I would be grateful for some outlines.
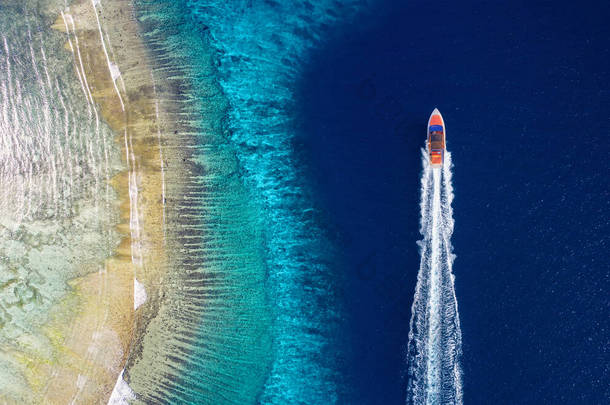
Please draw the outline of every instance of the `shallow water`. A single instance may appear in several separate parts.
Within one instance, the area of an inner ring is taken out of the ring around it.
[[[50,26],[60,5],[47,2],[4,2],[0,16],[1,35],[0,58],[0,158],[1,162],[0,187],[5,191],[0,197],[0,340],[3,354],[0,358],[0,391],[10,396],[26,392],[22,375],[26,362],[15,360],[22,356],[40,362],[53,362],[60,348],[49,334],[41,329],[58,305],[73,296],[74,290],[68,281],[79,276],[104,270],[103,260],[114,252],[119,239],[114,227],[118,221],[116,194],[107,181],[123,168],[114,136],[102,120],[87,90],[74,74],[76,61],[72,53],[64,49],[65,34],[51,30]]]

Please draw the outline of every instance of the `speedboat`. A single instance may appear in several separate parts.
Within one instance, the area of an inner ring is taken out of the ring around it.
[[[445,147],[445,134],[446,136],[444,121],[439,111],[435,108],[430,117],[428,123],[428,130],[427,147],[431,166],[434,168],[437,167],[442,167],[444,161]]]

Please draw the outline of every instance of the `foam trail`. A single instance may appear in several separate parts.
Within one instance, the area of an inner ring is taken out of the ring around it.
[[[422,151],[423,172],[421,180],[420,229],[423,239],[419,242],[421,258],[411,316],[407,357],[409,376],[406,403],[415,405],[462,404],[462,385],[460,361],[461,353],[461,333],[452,267],[455,256],[452,252],[451,238],[454,223],[451,205],[453,199],[451,154],[446,152],[444,168],[431,168],[427,153]]]

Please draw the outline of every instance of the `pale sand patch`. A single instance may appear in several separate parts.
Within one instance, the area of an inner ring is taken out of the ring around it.
[[[124,405],[128,404],[130,400],[132,400],[136,398],[135,394],[124,380],[123,377],[123,372],[122,370],[117,379],[117,381],[108,402],[108,405]]]
[[[139,282],[135,277],[134,280],[134,310],[137,310],[140,306],[146,302],[147,298],[147,296],[145,288],[143,284]]]

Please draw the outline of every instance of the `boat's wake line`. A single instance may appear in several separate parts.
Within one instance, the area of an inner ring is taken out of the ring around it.
[[[461,354],[461,333],[452,266],[455,257],[452,251],[451,239],[454,223],[451,205],[453,198],[453,190],[451,182],[451,154],[446,152],[443,168],[431,168],[427,153],[422,152],[423,172],[421,182],[421,216],[420,229],[423,239],[419,242],[421,259],[412,309],[407,356],[409,377],[407,392],[407,404],[462,404],[462,388],[460,360]]]

